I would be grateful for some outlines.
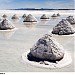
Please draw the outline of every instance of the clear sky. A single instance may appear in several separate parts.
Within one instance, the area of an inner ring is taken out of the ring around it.
[[[18,8],[74,8],[74,0],[0,0],[0,9],[5,9]]]

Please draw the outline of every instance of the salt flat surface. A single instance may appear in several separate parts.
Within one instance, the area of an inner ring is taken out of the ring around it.
[[[48,69],[36,67],[31,65],[27,63],[24,62],[26,61],[23,61],[22,57],[21,57],[23,53],[27,52],[36,42],[39,38],[45,34],[50,33],[50,32],[55,25],[63,18],[66,18],[69,14],[64,15],[63,13],[60,17],[59,17],[55,19],[54,19],[50,17],[50,19],[51,20],[46,21],[42,21],[39,19],[41,15],[41,14],[45,13],[41,11],[40,13],[38,10],[39,14],[36,14],[34,13],[38,11],[35,11],[31,13],[37,18],[39,22],[36,24],[27,25],[23,23],[23,19],[21,17],[25,12],[27,13],[30,11],[18,11],[19,12],[20,12],[18,16],[21,18],[18,20],[14,20],[16,21],[11,20],[11,16],[17,12],[17,11],[12,11],[7,12],[5,9],[5,11],[1,10],[3,11],[0,10],[0,16],[2,16],[4,12],[5,13],[8,15],[8,19],[13,22],[13,24],[17,27],[15,28],[19,28],[17,30],[10,32],[4,32],[0,31],[0,71],[3,72],[36,72],[34,71],[39,72],[37,71],[41,72],[39,71],[44,72],[56,72],[54,71],[59,72],[73,72],[74,70],[74,45],[75,37],[73,36],[59,36],[53,35],[53,37],[64,47],[64,51],[65,50],[71,54],[72,59],[72,63],[69,65],[59,69]],[[51,13],[50,11],[46,12],[50,15],[48,16],[52,15],[48,13]],[[56,12],[58,11],[54,11],[53,13]],[[75,29],[75,26],[73,26],[74,27]],[[71,13],[70,14],[71,16]]]

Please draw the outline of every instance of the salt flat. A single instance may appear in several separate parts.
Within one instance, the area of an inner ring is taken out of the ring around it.
[[[44,72],[73,72],[74,70],[74,45],[75,37],[73,36],[53,36],[64,48],[67,51],[71,54],[72,59],[72,63],[69,65],[59,69],[49,69],[39,68],[35,66],[30,66],[32,65],[28,64],[22,60],[22,54],[28,51],[29,51],[29,50],[36,42],[42,35],[49,33],[56,24],[63,18],[65,18],[70,15],[72,15],[74,14],[70,12],[70,14],[68,10],[67,13],[64,11],[66,13],[65,15],[62,11],[63,15],[62,13],[61,16],[59,18],[53,19],[51,17],[49,21],[42,21],[39,19],[40,17],[43,13],[47,13],[49,16],[50,17],[52,13],[57,12],[59,11],[43,11],[45,12],[40,11],[36,11],[32,12],[31,10],[31,14],[32,14],[40,21],[37,24],[33,25],[34,24],[30,25],[26,25],[23,23],[23,19],[21,17],[24,13],[28,13],[29,15],[29,11],[15,11],[3,10],[5,11],[1,10],[0,11],[0,15],[1,17],[4,13],[8,15],[8,19],[13,22],[13,23],[18,29],[13,32],[14,31],[10,32],[1,32],[0,30],[0,72],[32,72],[34,71],[39,72],[37,71],[41,72],[39,71]],[[16,13],[17,15],[17,12],[19,12],[18,15],[20,18],[20,20],[16,21],[12,21],[11,18],[12,15]],[[36,14],[34,13],[39,12]],[[73,27],[75,27],[74,25]],[[7,12],[8,11],[10,12]]]

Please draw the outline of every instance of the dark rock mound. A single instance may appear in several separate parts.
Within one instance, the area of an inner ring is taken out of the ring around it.
[[[30,14],[24,19],[23,23],[24,22],[37,22],[37,19]]]
[[[15,28],[16,27],[12,25],[11,22],[10,22],[6,19],[4,19],[4,20],[0,22],[0,30],[6,30],[10,29],[10,30]]]
[[[31,61],[38,61],[36,62],[43,61],[48,61],[52,62],[61,61],[59,60],[63,59],[64,55],[64,50],[60,50],[62,49],[58,47],[56,43],[53,42],[55,41],[53,41],[51,36],[49,35],[45,35],[44,37],[40,38],[34,46],[30,49],[30,53],[28,55],[28,59]]]
[[[58,16],[60,16],[59,12],[57,15]]]
[[[75,21],[73,17],[74,16],[70,16],[65,19],[69,22],[69,23],[73,25],[74,23],[75,25]]]
[[[58,15],[54,14],[50,17],[58,17],[56,16]]]
[[[48,17],[44,14],[43,14],[40,19],[49,19],[49,17]]]
[[[25,13],[22,17],[22,18],[26,18],[26,14]]]
[[[11,19],[19,19],[19,18],[16,14],[14,15],[13,15]]]
[[[62,19],[63,20],[59,22],[53,29],[52,34],[65,35],[74,34],[75,32],[72,27],[71,27],[67,21],[68,20]]]
[[[1,17],[6,18],[7,18],[7,14],[6,16],[5,14]]]

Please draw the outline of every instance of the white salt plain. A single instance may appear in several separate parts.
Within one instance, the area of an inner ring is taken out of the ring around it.
[[[23,62],[22,55],[22,54],[30,50],[30,49],[42,35],[49,33],[56,24],[63,18],[65,18],[70,15],[74,15],[74,10],[73,12],[71,11],[61,11],[63,12],[59,11],[30,11],[32,12],[28,11],[14,11],[10,10],[12,11],[6,10],[0,10],[0,16],[2,16],[4,14],[8,15],[8,19],[13,22],[13,23],[18,29],[14,31],[6,31],[8,32],[4,31],[2,31],[4,32],[0,31],[0,72],[39,72],[37,71],[42,72],[73,72],[74,70],[74,65],[75,67],[74,60],[75,59],[74,55],[75,51],[74,53],[74,45],[75,37],[70,35],[68,36],[59,36],[53,35],[53,36],[57,41],[58,42],[64,47],[64,51],[65,50],[69,53],[70,53],[72,59],[72,63],[62,68],[54,69],[49,69],[41,68],[34,66],[30,65],[30,64],[25,62],[24,60]],[[27,25],[23,23],[23,19],[20,17],[25,13],[29,14],[30,13],[34,15],[38,20],[39,22],[36,24]],[[51,18],[50,19],[49,21],[42,21],[39,19],[42,14],[46,13],[50,16],[54,13],[56,13],[59,12],[61,13],[61,16],[55,19]],[[18,12],[18,17],[19,15],[20,19],[16,21],[17,20],[13,21],[11,20],[11,16],[14,14],[17,14]],[[74,24],[73,27],[75,28]],[[37,12],[39,13],[36,13]]]

